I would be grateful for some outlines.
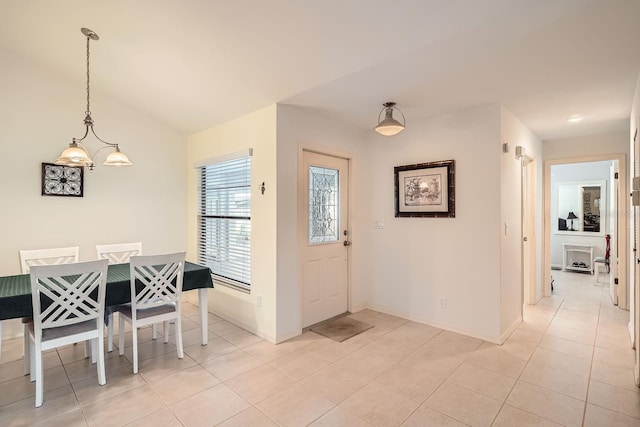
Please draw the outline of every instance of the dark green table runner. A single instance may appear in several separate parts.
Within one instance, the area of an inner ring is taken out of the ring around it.
[[[15,318],[31,317],[33,313],[30,278],[28,274],[0,277],[0,320]],[[128,263],[124,264],[109,265],[107,279],[106,302],[107,306],[126,303],[131,301],[130,286],[130,267]],[[209,268],[188,262],[185,263],[183,282],[183,291],[205,288],[214,288]]]

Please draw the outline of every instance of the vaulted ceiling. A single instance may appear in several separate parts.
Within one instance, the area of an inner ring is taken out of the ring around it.
[[[322,0],[120,0],[98,1],[76,0],[0,0],[0,46],[84,88],[85,42],[79,28],[88,26],[102,37],[91,47],[93,104],[99,104],[99,96],[109,95],[163,121],[185,133],[193,133],[273,103],[298,104],[341,119],[365,131],[373,128],[383,101],[396,101],[407,118],[407,122],[485,104],[500,103],[513,112],[543,140],[626,130],[634,88],[640,71],[640,0]],[[585,117],[579,124],[566,123],[574,113]]]

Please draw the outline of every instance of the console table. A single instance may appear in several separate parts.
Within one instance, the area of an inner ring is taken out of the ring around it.
[[[579,271],[593,273],[593,251],[594,245],[576,244],[563,243],[563,271]],[[574,265],[574,262],[585,264],[583,265]]]

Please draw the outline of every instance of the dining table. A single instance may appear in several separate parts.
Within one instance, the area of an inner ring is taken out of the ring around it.
[[[30,274],[25,274],[7,276],[0,276],[0,320],[28,317],[33,316]],[[198,290],[198,299],[202,346],[208,342],[207,290],[214,287],[210,268],[186,261],[184,267],[182,291]],[[130,263],[108,265],[107,282],[105,301],[105,306],[113,306],[131,302],[130,271]]]

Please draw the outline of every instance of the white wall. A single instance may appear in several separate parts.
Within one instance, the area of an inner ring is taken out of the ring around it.
[[[610,180],[610,171],[611,161],[577,163],[562,165],[554,165],[551,169],[551,208],[552,230],[556,229],[557,225],[558,201],[558,186],[564,183],[573,183],[595,181],[605,181],[606,196],[601,199],[609,202]],[[606,246],[605,236],[601,235],[590,236],[586,235],[571,235],[552,232],[551,237],[551,266],[556,267],[562,267],[563,257],[563,243],[594,245],[594,256],[605,256]],[[608,205],[601,216],[601,229],[605,234],[609,231],[608,217],[606,213],[611,209]],[[576,226],[579,219],[574,221]]]
[[[619,133],[594,135],[556,140],[547,140],[543,142],[543,154],[544,160],[571,158],[617,153],[624,153],[628,155],[629,151],[629,145],[628,134],[623,132]]]
[[[277,236],[276,205],[277,201],[276,150],[276,106],[272,105],[223,124],[189,136],[187,150],[187,232],[188,256],[193,259],[197,259],[197,175],[194,163],[235,153],[244,149],[253,148],[252,169],[252,187],[251,286],[251,295],[219,285],[209,293],[209,308],[219,315],[266,339],[275,342],[276,336],[276,242]],[[258,308],[256,304],[256,296],[262,296],[262,307]],[[264,196],[260,193],[259,186],[264,181],[266,189]]]
[[[117,142],[135,165],[126,169],[102,166],[107,150],[100,153],[95,172],[85,171],[84,198],[41,197],[41,162],[54,162],[73,137],[82,137],[85,103],[84,82],[62,79],[7,51],[0,50],[0,123],[3,164],[0,170],[0,225],[0,275],[20,274],[18,250],[80,245],[80,260],[96,259],[95,244],[142,241],[145,253],[185,250],[186,176],[184,169],[186,137],[163,124],[110,99],[105,93],[92,93],[92,109],[98,135],[108,141]],[[95,140],[88,144],[94,150],[103,145]],[[94,70],[95,79],[99,78],[100,70]]]
[[[499,231],[501,248],[500,257],[500,294],[501,322],[500,327],[501,341],[507,338],[510,333],[521,321],[522,299],[522,193],[521,184],[522,170],[521,161],[515,158],[516,146],[522,146],[526,154],[534,163],[532,167],[536,167],[536,194],[541,195],[542,185],[542,143],[525,125],[505,108],[501,107],[500,134],[500,142],[509,144],[509,153],[501,154],[500,205],[500,214],[501,226]],[[536,260],[536,272],[535,295],[542,295],[541,270],[542,248],[542,222],[541,197],[536,197],[535,230],[530,243],[535,242]],[[501,153],[501,145],[490,148],[496,153]]]
[[[500,106],[488,106],[420,121],[410,121],[405,131],[390,138],[367,133],[367,164],[364,176],[368,209],[360,214],[365,234],[359,241],[363,246],[362,260],[368,260],[368,274],[356,282],[357,291],[367,295],[370,308],[497,342],[500,335],[500,191]],[[455,160],[456,218],[394,218],[394,166],[449,159]],[[375,220],[384,221],[385,229],[374,229]],[[440,298],[446,298],[447,308],[440,308]]]

